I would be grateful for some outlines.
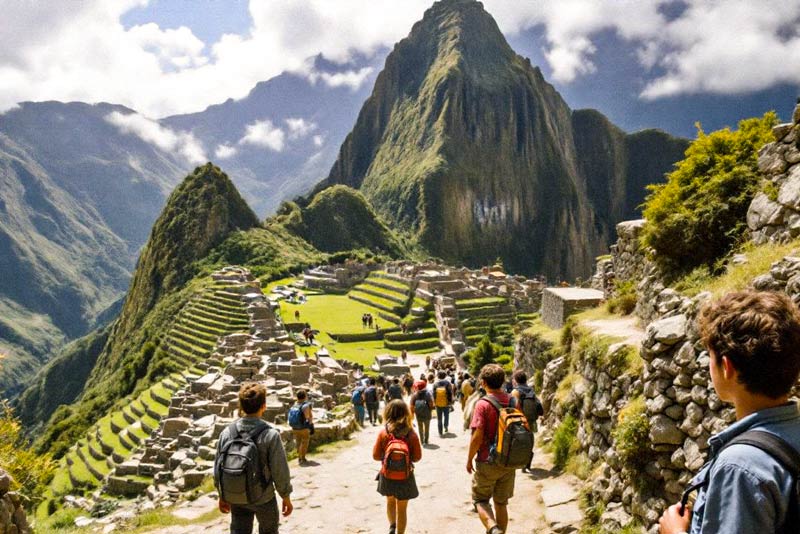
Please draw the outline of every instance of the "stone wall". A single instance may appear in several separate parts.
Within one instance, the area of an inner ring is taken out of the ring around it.
[[[23,498],[15,492],[10,491],[12,483],[12,479],[7,472],[0,468],[0,534],[30,534],[32,531],[28,524],[24,508]]]
[[[800,103],[794,110],[792,122],[776,126],[773,130],[777,141],[766,145],[759,151],[758,166],[766,181],[764,191],[756,195],[749,208],[747,216],[747,222],[754,242],[758,244],[769,242],[783,243],[800,235]]]

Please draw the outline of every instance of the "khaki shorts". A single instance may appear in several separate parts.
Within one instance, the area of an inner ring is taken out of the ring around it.
[[[515,469],[490,464],[481,462],[476,462],[472,482],[472,499],[474,503],[488,502],[492,499],[495,505],[506,505],[511,497],[513,497],[515,480]]]
[[[293,428],[292,433],[295,439],[296,447],[300,448],[303,444],[308,447],[310,439],[310,430],[306,429],[294,430]]]

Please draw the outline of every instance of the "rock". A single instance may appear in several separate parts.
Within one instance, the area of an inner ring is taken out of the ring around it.
[[[648,336],[652,335],[653,339],[660,343],[667,345],[673,345],[682,340],[686,337],[687,323],[686,315],[680,314],[675,316],[659,320],[652,323],[647,326]]]
[[[12,480],[9,474],[5,470],[0,469],[0,496],[6,494],[10,489]]]
[[[800,207],[800,166],[794,166],[786,179],[780,188],[777,200],[780,204],[794,208]]]
[[[162,436],[166,438],[175,438],[188,429],[191,425],[191,421],[189,418],[181,417],[171,418],[163,420]]]
[[[760,172],[768,175],[775,174],[779,174],[785,171],[787,166],[782,153],[784,145],[776,142],[768,144],[761,148],[758,158],[758,167]]]
[[[756,230],[766,226],[773,226],[781,223],[785,212],[785,207],[779,203],[771,201],[766,194],[759,192],[755,196],[748,209],[747,216],[747,221],[748,227],[752,230]]]
[[[665,415],[660,414],[651,419],[650,440],[654,445],[664,444],[679,445],[684,442],[685,436],[674,421]]]
[[[776,140],[782,141],[781,140],[792,131],[793,125],[792,123],[782,123],[774,126],[772,130]]]
[[[693,472],[697,471],[699,469],[704,465],[705,461],[704,455],[701,452],[698,443],[691,439],[687,439],[684,443],[683,450],[685,458],[685,464],[686,468]]]

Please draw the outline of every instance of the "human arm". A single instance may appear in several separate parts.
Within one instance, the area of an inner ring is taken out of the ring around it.
[[[422,449],[419,437],[417,433],[412,430],[409,434],[409,446],[411,457],[412,462],[415,463],[420,461],[422,456]]]
[[[409,400],[409,406],[410,412],[412,419],[415,417],[415,403],[417,398],[418,392],[413,394]]]
[[[479,427],[473,430],[470,441],[467,463],[466,468],[468,473],[472,474],[474,467],[474,460],[483,442],[484,433],[483,428]]]
[[[664,512],[659,522],[659,534],[680,534],[688,532],[691,521],[691,510],[688,506],[681,515],[681,506],[679,503],[671,506]]]
[[[309,425],[313,425],[313,411],[310,403],[306,403],[304,406],[303,411],[306,423]]]
[[[378,461],[382,461],[385,447],[385,430],[382,429],[377,437],[376,441],[374,445],[372,455],[374,460]]]
[[[285,450],[281,441],[280,436],[276,431],[270,430],[265,432],[268,446],[268,467],[275,489],[280,496],[286,501],[289,497],[292,491],[291,479],[290,472]]]

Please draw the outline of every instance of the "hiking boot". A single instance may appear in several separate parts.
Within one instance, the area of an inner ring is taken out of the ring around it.
[[[390,525],[389,534],[395,534],[396,532],[396,525]]]
[[[486,531],[487,533],[488,534],[504,534],[504,530],[503,532],[499,527],[495,525],[490,529]]]

